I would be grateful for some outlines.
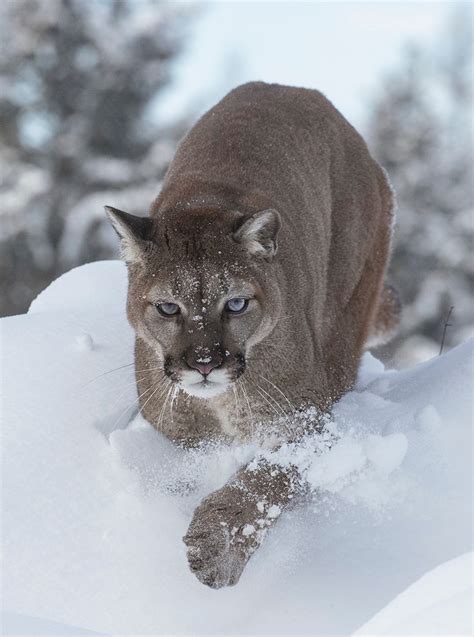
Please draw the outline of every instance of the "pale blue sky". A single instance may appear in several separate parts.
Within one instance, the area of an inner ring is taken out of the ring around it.
[[[191,27],[191,36],[188,48],[176,66],[175,81],[160,104],[158,111],[163,121],[172,121],[174,117],[190,109],[202,112],[236,84],[255,79],[317,88],[323,91],[356,126],[362,126],[367,103],[383,73],[395,66],[407,41],[431,44],[441,34],[447,19],[457,2],[386,2],[381,0],[369,2],[333,2],[211,1]]]

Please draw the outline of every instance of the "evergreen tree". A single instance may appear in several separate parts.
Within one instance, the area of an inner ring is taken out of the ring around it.
[[[474,261],[472,257],[474,213],[472,167],[472,38],[471,21],[462,8],[454,13],[450,24],[435,50],[425,51],[411,47],[407,50],[401,67],[386,78],[372,111],[368,129],[369,144],[376,158],[387,170],[396,192],[398,205],[393,257],[389,275],[400,291],[404,305],[402,327],[396,346],[404,342],[409,349],[421,335],[429,345],[433,354],[439,347],[444,321],[450,306],[454,306],[452,325],[447,333],[447,345],[453,345],[467,337],[474,327],[472,296],[474,277]]]
[[[124,205],[137,214],[145,214],[149,204],[158,191],[160,179],[172,154],[180,129],[161,131],[152,123],[152,105],[170,81],[170,65],[182,47],[190,10],[183,4],[145,0],[3,0],[0,6],[0,35],[1,49],[0,76],[0,132],[2,183],[0,190],[0,249],[1,253],[0,314],[23,312],[37,293],[66,269],[79,263],[112,256],[114,243],[103,216],[103,204]]]

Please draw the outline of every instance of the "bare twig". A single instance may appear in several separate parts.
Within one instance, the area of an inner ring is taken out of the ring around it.
[[[454,306],[450,306],[444,325],[441,343],[440,348],[439,355],[441,355],[443,351],[445,340],[447,329],[449,327],[453,325],[448,321],[450,320],[453,310],[454,310]]]

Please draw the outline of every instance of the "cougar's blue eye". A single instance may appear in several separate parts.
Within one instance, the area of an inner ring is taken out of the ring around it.
[[[250,300],[243,298],[234,298],[227,301],[225,306],[225,310],[230,313],[235,314],[240,314],[244,312],[247,308]]]
[[[163,316],[168,317],[176,315],[180,313],[180,309],[178,305],[174,303],[160,303],[156,305],[156,307],[159,313]]]

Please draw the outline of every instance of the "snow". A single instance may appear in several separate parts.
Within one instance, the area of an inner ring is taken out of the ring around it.
[[[281,514],[281,510],[279,506],[275,505],[271,505],[268,510],[267,513],[267,517],[272,519],[276,518]]]
[[[256,531],[255,525],[247,524],[243,527],[242,534],[245,537],[247,537],[255,533]]]
[[[435,634],[439,635],[472,634],[468,629],[472,620],[472,585],[468,584],[472,581],[473,553],[469,552],[442,564],[429,572],[409,587],[365,625],[357,631],[357,635]]]
[[[252,445],[225,447],[213,444],[189,452],[176,448],[137,415],[133,370],[133,334],[125,318],[126,271],[120,262],[100,262],[77,268],[57,280],[33,302],[29,314],[1,319],[3,454],[4,634],[48,633],[77,634],[79,629],[105,634],[204,634],[471,634],[472,551],[472,381],[474,344],[470,341],[409,371],[387,371],[369,354],[365,354],[356,387],[337,404],[329,428],[332,441],[308,439],[298,447],[286,446],[275,461],[297,461],[312,489],[311,499],[289,512],[282,512],[268,501],[259,503],[263,527],[267,518],[280,517],[235,587],[215,591],[202,586],[188,570],[182,539],[196,504],[259,451]]]

